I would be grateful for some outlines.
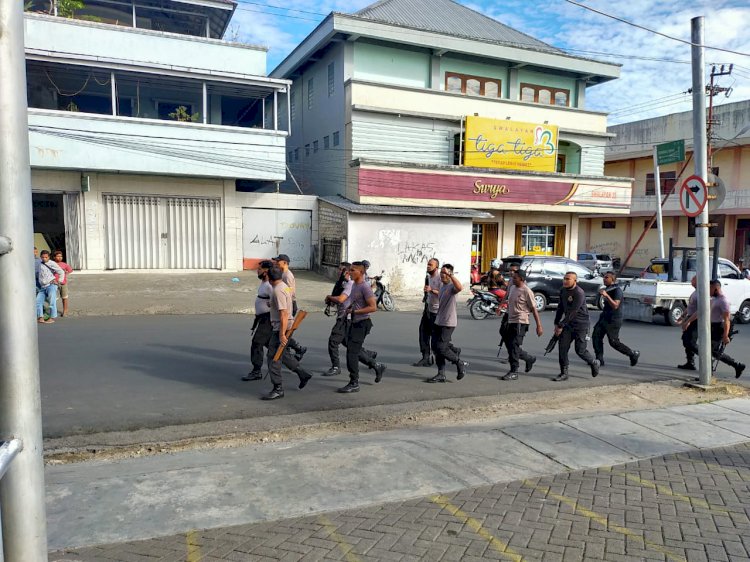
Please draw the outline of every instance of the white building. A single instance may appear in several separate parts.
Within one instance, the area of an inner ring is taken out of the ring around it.
[[[283,195],[252,193],[258,190],[272,188],[285,179],[286,118],[276,110],[288,92],[290,81],[266,77],[266,49],[222,40],[236,3],[226,0],[84,0],[84,8],[71,11],[56,0],[30,0],[25,17],[30,146],[36,246],[65,249],[67,261],[75,268],[89,270],[241,269],[246,263],[284,249],[277,206],[299,208],[296,232],[307,230],[307,254],[301,251],[298,266],[309,267],[314,198],[293,198],[288,205]]]
[[[606,114],[586,109],[586,89],[619,76],[619,65],[573,56],[450,0],[381,0],[353,14],[330,13],[270,75],[291,80],[291,133],[286,158],[295,177],[305,191],[320,195],[320,263],[332,267],[340,258],[369,259],[376,269],[386,269],[396,286],[417,290],[422,286],[424,266],[431,250],[443,261],[451,261],[466,279],[472,262],[487,270],[492,259],[513,254],[577,254],[579,216],[584,213],[628,214],[632,180],[604,175],[604,151],[609,137]],[[481,136],[514,153],[514,147],[544,148],[544,157],[496,159]],[[414,209],[432,208],[429,216]],[[544,134],[554,141],[543,145]]]

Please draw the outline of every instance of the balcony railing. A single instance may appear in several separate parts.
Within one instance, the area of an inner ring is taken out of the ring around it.
[[[750,190],[733,190],[727,192],[723,202],[716,212],[729,211],[739,209],[750,209]],[[638,214],[656,212],[657,200],[655,196],[648,196],[640,195],[638,196],[633,196],[631,202],[631,213]],[[663,207],[663,212],[682,213],[680,206],[677,193],[672,193],[667,200]]]

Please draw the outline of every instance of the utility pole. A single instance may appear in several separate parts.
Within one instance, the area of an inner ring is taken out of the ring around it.
[[[32,202],[28,134],[24,41],[23,2],[16,0],[0,0],[0,144],[0,239],[6,242],[0,246],[0,441],[20,440],[22,449],[11,462],[5,476],[0,479],[0,505],[4,562],[41,562],[47,560],[44,475],[37,328],[35,314]]]
[[[710,332],[709,257],[709,225],[708,206],[706,205],[701,213],[696,219],[696,239],[697,261],[696,266],[698,279],[697,286],[698,293],[699,379],[701,385],[709,385],[712,377],[711,336]],[[695,175],[707,182],[707,143],[704,62],[704,20],[702,16],[691,19],[692,84],[694,151]]]
[[[720,93],[724,93],[728,97],[732,91],[732,87],[719,87],[714,83],[717,77],[731,75],[733,68],[733,64],[729,64],[728,70],[725,70],[725,65],[721,65],[719,72],[713,65],[710,75],[710,84],[706,90],[709,97],[709,109],[707,123],[707,140],[708,144],[707,151],[707,168],[712,170],[713,166],[712,155],[713,157],[713,126],[720,124],[714,119],[713,112],[713,98]]]

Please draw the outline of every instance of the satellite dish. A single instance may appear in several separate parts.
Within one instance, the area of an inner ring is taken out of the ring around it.
[[[708,200],[708,209],[709,213],[717,211],[724,201],[726,196],[726,186],[722,179],[715,174],[709,173],[708,178],[707,185],[710,196]]]

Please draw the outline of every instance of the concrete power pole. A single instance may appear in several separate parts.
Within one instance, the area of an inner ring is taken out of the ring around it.
[[[712,375],[711,336],[710,332],[709,257],[709,227],[708,204],[696,219],[696,227],[697,271],[699,347],[699,379],[701,386],[710,384]],[[696,17],[691,20],[692,82],[694,151],[695,175],[707,182],[707,145],[704,60],[704,17]]]
[[[22,449],[10,463],[9,469],[0,481],[0,511],[2,523],[2,542],[5,562],[41,562],[47,560],[44,478],[37,326],[34,310],[35,297],[34,282],[32,203],[29,154],[24,43],[23,2],[19,0],[0,0],[0,241],[5,241],[0,246],[0,441],[20,440]]]

